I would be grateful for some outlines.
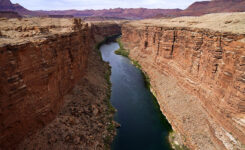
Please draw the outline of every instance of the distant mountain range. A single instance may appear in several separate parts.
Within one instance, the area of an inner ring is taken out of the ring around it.
[[[16,12],[22,16],[35,16],[44,15],[40,13],[39,12],[33,11],[28,10],[22,6],[18,4],[14,4],[10,2],[12,1],[8,0],[0,0],[0,12],[4,12],[3,11],[6,13],[7,12],[11,13]]]
[[[100,18],[106,19],[104,18],[123,19],[142,19],[156,17],[165,17],[188,16],[197,16],[210,13],[227,12],[241,12],[245,11],[245,0],[217,0],[197,2],[194,3],[184,10],[178,9],[157,9],[135,8],[126,9],[120,8],[111,9],[95,10],[66,10],[44,11],[30,11],[18,4],[14,4],[9,0],[0,0],[0,15],[4,10],[5,14],[8,12],[12,13],[15,12],[19,13],[22,16],[39,16],[62,17],[70,17],[75,16],[73,17],[90,18]]]
[[[229,12],[244,12],[245,10],[245,0],[213,0],[209,1],[204,1],[196,2],[192,4],[186,9],[182,11],[175,13],[170,14],[173,16],[198,16],[211,13]],[[164,17],[164,14],[163,15]]]
[[[119,8],[114,8],[116,9],[112,9],[94,10],[81,10],[83,11],[77,10],[58,11],[39,11],[39,12],[52,15],[72,15],[75,17],[95,17],[93,16],[107,17],[132,19],[136,19],[151,18],[157,15],[158,14],[166,14],[177,13],[183,10],[179,9],[155,9],[137,8],[131,8],[127,9]]]

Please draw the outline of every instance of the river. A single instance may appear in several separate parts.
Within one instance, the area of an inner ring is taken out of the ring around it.
[[[119,47],[118,43],[114,42],[111,42],[107,44],[103,44],[100,48],[103,60],[109,62],[112,69],[112,73],[110,79],[112,83],[111,104],[117,109],[117,113],[115,115],[114,120],[121,124],[121,127],[117,131],[117,135],[115,138],[111,147],[112,150],[169,150],[171,149],[167,139],[168,135],[171,130],[171,127],[161,112],[158,104],[154,97],[150,91],[145,85],[144,78],[140,70],[133,65],[128,58],[114,54],[114,51],[118,49]]]

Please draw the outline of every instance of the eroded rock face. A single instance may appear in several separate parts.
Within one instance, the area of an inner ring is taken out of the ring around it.
[[[43,128],[39,130],[34,134],[26,138],[15,148],[18,150],[34,150],[32,149],[47,150],[59,149],[66,150],[76,149],[99,150],[103,150],[110,145],[116,133],[115,127],[113,128],[116,124],[112,120],[114,114],[108,107],[108,102],[109,100],[108,95],[111,90],[107,80],[104,76],[107,76],[109,71],[110,71],[109,64],[103,61],[100,56],[98,52],[94,51],[90,51],[88,58],[88,68],[85,75],[76,83],[75,88],[64,97],[64,103],[60,111],[53,121]],[[110,127],[110,130],[107,128]]]
[[[244,6],[245,2],[244,0],[214,0],[210,1],[206,1],[196,2],[191,5],[181,13],[184,15],[201,15],[209,13],[227,12],[243,12],[245,8]]]
[[[26,9],[17,3],[18,4],[14,4],[9,0],[0,0],[0,11],[4,11],[17,12],[17,14],[26,15],[30,15],[39,16],[37,15],[42,13],[38,13],[34,11],[30,11]],[[9,17],[7,16],[0,16],[1,17]],[[18,16],[17,18],[19,18]]]
[[[170,26],[172,24],[164,25],[154,24],[154,20],[152,23],[135,22],[124,25],[122,29],[122,40],[126,47],[130,52],[130,57],[138,61],[142,65],[142,69],[148,74],[151,80],[152,88],[155,93],[163,112],[166,116],[175,130],[182,134],[185,144],[192,149],[229,149],[236,148],[240,149],[245,142],[245,80],[244,76],[245,70],[245,42],[244,44],[245,35],[238,33],[234,34],[230,32],[224,33],[208,29],[181,27]]]
[[[0,21],[1,26],[0,59],[0,133],[0,144],[2,148],[12,146],[22,140],[25,136],[30,135],[39,128],[42,128],[53,119],[59,111],[63,103],[63,98],[85,74],[88,62],[88,56],[90,52],[94,47],[95,42],[99,42],[94,38],[93,27],[90,23],[81,22],[79,19],[64,19],[35,18],[31,19],[17,20],[18,19]],[[103,36],[120,33],[120,28],[114,23],[116,30],[113,30],[109,33],[103,33]],[[104,29],[113,27],[108,22],[108,26],[104,25]],[[99,32],[95,34],[101,34]]]
[[[100,22],[94,21],[96,22],[92,22],[92,27],[91,27],[93,35],[93,39],[96,41],[100,41],[105,40],[103,39],[109,35],[114,35],[119,34],[117,35],[121,34],[121,25],[126,22],[128,21],[106,21]]]
[[[205,0],[206,1],[197,1],[192,4],[187,8],[184,10],[178,12],[174,12],[167,14],[160,14],[157,16],[155,17],[165,17],[172,16],[170,17],[185,16],[200,16],[205,14],[230,12],[244,12],[245,10],[245,1],[243,0],[213,0],[209,1]]]
[[[17,12],[5,11],[0,11],[0,18],[21,18],[21,17]]]

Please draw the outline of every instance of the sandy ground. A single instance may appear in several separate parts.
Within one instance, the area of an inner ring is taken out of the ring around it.
[[[149,19],[140,21],[136,21],[129,24],[139,27],[142,27],[146,25],[162,26],[171,27],[187,27],[194,28],[209,29],[214,31],[225,32],[237,33],[241,34],[245,34],[245,12],[240,12],[242,13],[220,13],[204,15],[200,17],[181,17],[169,19],[162,18],[160,19]]]

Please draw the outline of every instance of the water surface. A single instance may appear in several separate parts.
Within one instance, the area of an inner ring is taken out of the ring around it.
[[[111,102],[114,107],[118,110],[116,114],[114,119],[122,126],[117,130],[117,134],[111,147],[112,150],[171,150],[167,138],[169,132],[171,128],[167,121],[160,111],[159,106],[150,91],[145,85],[143,76],[140,70],[131,64],[129,59],[125,57],[114,54],[114,51],[118,49],[119,45],[115,42],[110,42],[112,43],[102,45],[100,48],[102,55],[103,60],[109,62],[112,68],[111,83],[112,81],[112,89]]]

